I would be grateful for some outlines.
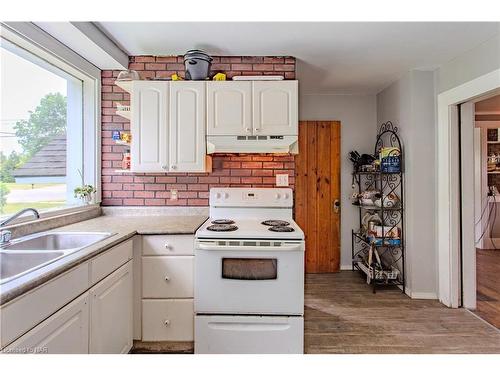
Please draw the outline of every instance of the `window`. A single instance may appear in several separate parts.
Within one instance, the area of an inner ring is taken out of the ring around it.
[[[72,67],[59,60],[48,61],[37,54],[2,37],[0,48],[0,184],[0,216],[8,216],[26,207],[33,207],[41,212],[65,209],[86,204],[84,200],[74,196],[74,188],[86,184],[97,186],[99,179],[97,175],[98,166],[96,155],[97,136],[95,116],[97,112],[95,96],[96,80],[81,74]]]

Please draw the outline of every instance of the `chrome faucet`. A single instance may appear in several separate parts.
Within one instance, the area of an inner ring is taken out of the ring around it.
[[[0,227],[1,227],[5,226],[24,214],[24,213],[28,212],[32,212],[36,220],[40,218],[40,214],[39,213],[36,209],[32,208],[25,208],[16,213],[8,218],[0,222]],[[2,230],[0,233],[0,245],[3,244],[8,243],[11,239],[12,234],[11,231],[7,230]]]

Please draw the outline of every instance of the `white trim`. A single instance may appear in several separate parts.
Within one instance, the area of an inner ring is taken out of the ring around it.
[[[439,283],[439,300],[448,307],[459,307],[459,288],[458,239],[460,231],[458,219],[458,184],[456,180],[458,174],[452,175],[458,168],[457,148],[459,143],[453,137],[457,127],[451,125],[457,122],[452,121],[457,104],[472,100],[484,94],[494,90],[500,88],[500,68],[480,77],[438,95],[438,121],[436,134],[437,156],[438,160],[437,167],[437,190],[438,200],[436,209],[437,223],[437,237],[436,244],[438,251]]]
[[[462,177],[461,182],[462,189],[461,194],[462,224],[462,268],[461,273],[463,289],[462,292],[463,296],[462,305],[467,308],[475,308],[476,302],[476,274],[475,227],[475,218],[476,204],[480,201],[482,195],[476,196],[476,180],[480,185],[480,175],[477,179],[475,173],[476,169],[475,165],[476,161],[480,164],[481,158],[479,146],[478,155],[475,154],[475,143],[480,143],[480,134],[475,136],[475,131],[480,133],[479,129],[474,127],[474,103],[468,102],[461,105],[461,121],[460,125],[461,133],[461,165],[462,169],[461,173]]]
[[[409,294],[412,299],[420,299],[437,300],[438,298],[437,294],[433,292],[426,293],[424,292],[411,293],[410,291],[410,294]]]

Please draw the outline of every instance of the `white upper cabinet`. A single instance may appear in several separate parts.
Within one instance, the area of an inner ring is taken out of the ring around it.
[[[253,101],[253,121],[254,135],[298,135],[298,81],[254,81],[252,97]]]
[[[205,83],[198,81],[186,81],[182,82],[174,82],[170,83],[170,111],[169,122],[170,136],[169,149],[170,161],[169,170],[172,172],[180,171],[185,172],[205,172],[206,143],[205,137],[206,123],[206,98]]]
[[[134,81],[132,86],[131,101],[132,120],[131,123],[132,142],[131,147],[131,171],[138,172],[156,172],[168,169],[168,94],[168,82],[140,81]]]
[[[132,262],[131,260],[97,284],[90,291],[90,320],[91,320],[89,353],[112,354],[126,353],[131,349],[133,342],[133,307],[132,290],[133,286],[132,267]]]
[[[252,82],[223,82],[218,81],[207,83],[207,135],[252,135],[252,113],[251,109],[252,93]]]

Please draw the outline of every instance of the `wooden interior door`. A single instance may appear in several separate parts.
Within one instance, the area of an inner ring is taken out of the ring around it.
[[[304,231],[306,243],[306,273],[320,273],[337,272],[340,268],[340,132],[340,121],[300,121],[299,126],[299,153],[296,158],[295,207],[295,220]],[[334,208],[337,201],[338,209]]]

